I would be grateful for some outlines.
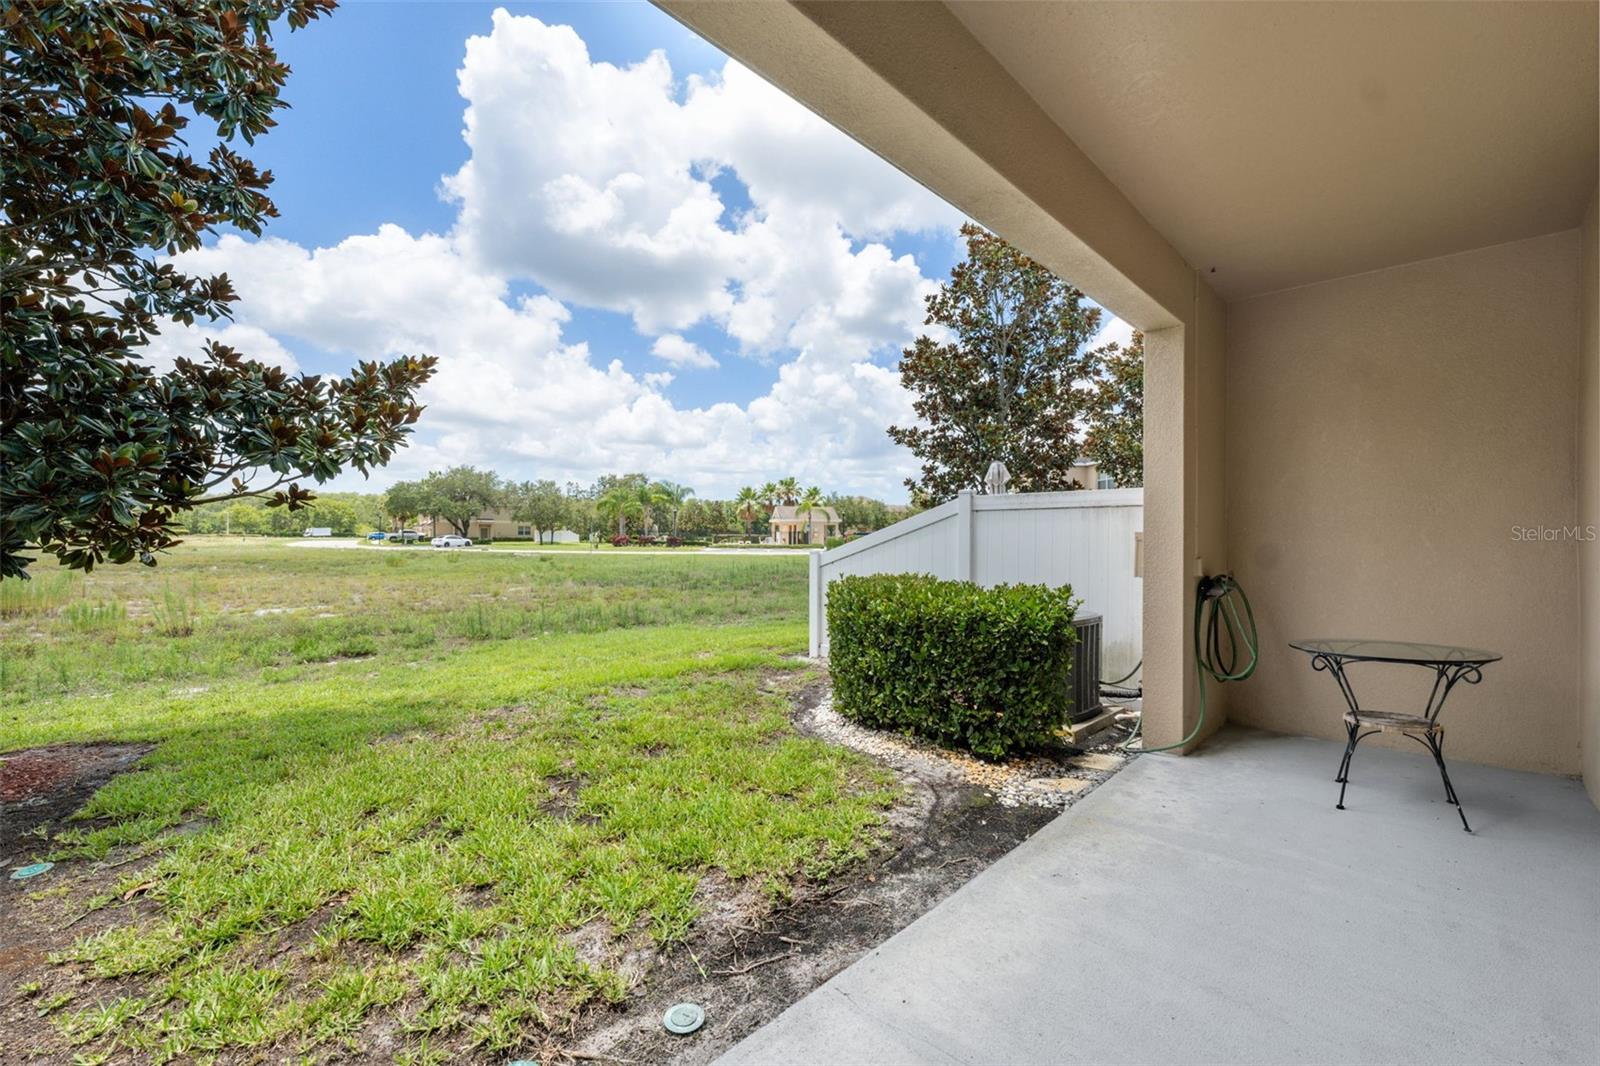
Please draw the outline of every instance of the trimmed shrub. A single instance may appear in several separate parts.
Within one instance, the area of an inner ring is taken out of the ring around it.
[[[622,547],[630,545],[632,542],[628,536],[624,534],[620,534],[612,537],[610,543],[616,547]]]
[[[681,547],[684,543],[683,539],[675,535],[670,535],[665,538],[664,542],[667,547],[672,548]]]
[[[984,589],[968,582],[945,581],[924,575],[846,576],[828,585],[830,663],[836,706],[843,715],[863,725],[904,731],[993,760],[1043,744],[1062,726],[1071,701],[1071,669],[1076,635],[1072,624],[1077,604],[1070,589],[1020,584]]]

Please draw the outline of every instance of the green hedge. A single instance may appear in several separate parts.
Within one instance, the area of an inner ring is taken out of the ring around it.
[[[1072,653],[1076,637],[1072,624],[1077,604],[1069,588],[1019,585],[983,589],[968,582],[944,581],[922,575],[874,575],[842,577],[828,585],[828,627],[835,706],[848,718],[868,726],[906,731],[992,759],[1041,745],[1061,727],[1071,700]]]

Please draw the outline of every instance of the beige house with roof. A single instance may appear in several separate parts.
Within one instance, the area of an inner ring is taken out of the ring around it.
[[[1070,481],[1080,489],[1112,489],[1118,487],[1109,474],[1102,474],[1096,461],[1085,458],[1080,458],[1072,464],[1069,474]]]
[[[769,543],[794,545],[803,544],[824,545],[829,537],[842,536],[843,528],[838,512],[832,507],[820,506],[811,510],[809,533],[807,525],[808,517],[798,506],[778,503],[774,508],[769,520]]]
[[[490,510],[472,518],[464,535],[477,541],[534,539],[537,534],[530,523],[514,518],[508,510]],[[430,538],[460,532],[442,517],[430,516],[419,519],[415,529],[425,537]],[[575,542],[582,539],[571,530],[562,529],[554,532],[544,531],[544,542],[563,543]]]

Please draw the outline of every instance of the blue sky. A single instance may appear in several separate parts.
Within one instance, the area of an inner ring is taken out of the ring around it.
[[[278,54],[294,71],[283,95],[293,108],[280,113],[278,127],[253,150],[254,158],[275,171],[274,195],[283,217],[272,225],[272,234],[306,244],[324,243],[392,221],[414,232],[449,230],[456,211],[436,194],[440,176],[457,170],[470,156],[461,136],[463,102],[456,81],[467,37],[489,32],[496,7],[576,28],[594,58],[626,66],[657,49],[664,50],[678,75],[719,70],[726,57],[649,3],[592,3],[364,2],[345,1],[334,14],[299,32],[277,35]]]
[[[248,152],[277,176],[272,192],[282,214],[259,240],[229,234],[184,257],[195,271],[228,271],[242,294],[232,326],[167,331],[151,354],[157,361],[215,335],[258,357],[310,372],[341,372],[355,359],[426,350],[442,360],[415,443],[369,482],[346,475],[334,487],[374,489],[457,461],[490,467],[509,477],[588,481],[605,471],[644,470],[715,496],[786,474],[835,490],[899,499],[914,462],[883,431],[911,414],[894,368],[899,352],[921,329],[922,301],[958,258],[958,213],[651,6],[644,3],[640,4],[351,3],[278,43],[292,70],[278,127]]]

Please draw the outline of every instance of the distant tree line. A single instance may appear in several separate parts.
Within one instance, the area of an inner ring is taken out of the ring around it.
[[[648,535],[700,539],[741,534],[751,538],[766,536],[773,507],[779,503],[804,505],[833,507],[847,530],[870,531],[887,525],[904,515],[882,501],[862,496],[837,494],[823,495],[818,488],[802,489],[793,477],[742,490],[735,499],[700,498],[691,486],[653,478],[641,472],[604,475],[589,485],[545,479],[522,481],[504,479],[489,471],[465,465],[431,473],[419,481],[395,483],[384,495],[384,512],[400,524],[428,516],[440,519],[467,536],[473,520],[491,511],[530,527],[535,539],[544,540],[563,528],[586,538],[593,534],[609,537]]]
[[[185,515],[184,529],[190,534],[229,534],[287,536],[300,536],[306,528],[327,527],[337,535],[350,535],[387,527],[387,517],[383,511],[382,496],[378,494],[323,492],[309,506],[293,511],[280,507],[271,507],[266,500],[251,498],[201,505]]]
[[[397,482],[383,493],[321,493],[309,507],[294,511],[269,506],[261,499],[246,499],[201,506],[187,516],[187,533],[301,536],[307,528],[326,527],[338,536],[409,528],[430,517],[469,537],[475,520],[491,513],[529,527],[532,538],[547,542],[563,529],[583,537],[654,536],[698,540],[745,537],[759,540],[768,534],[771,513],[776,504],[809,505],[823,521],[822,507],[833,507],[846,531],[863,532],[879,529],[905,516],[906,510],[863,495],[822,494],[818,488],[802,488],[794,477],[742,489],[734,499],[699,498],[689,486],[634,473],[605,475],[589,484],[541,479],[518,481],[479,467],[458,466],[431,473],[419,480]]]

